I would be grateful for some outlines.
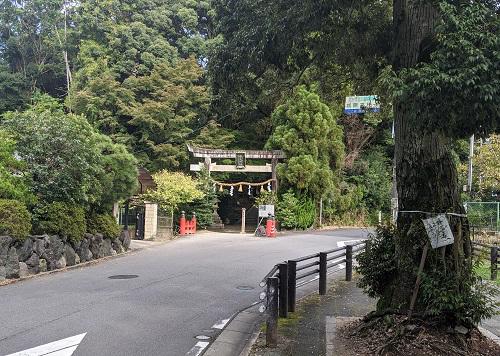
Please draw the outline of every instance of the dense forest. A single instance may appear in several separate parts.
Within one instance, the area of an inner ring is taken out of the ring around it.
[[[4,158],[2,179],[10,184],[2,188],[2,198],[20,199],[29,205],[35,200],[75,202],[97,211],[109,210],[109,201],[126,198],[135,188],[132,178],[136,164],[153,172],[164,170],[188,172],[189,160],[186,143],[207,147],[251,149],[270,148],[283,149],[289,158],[279,169],[282,191],[299,204],[315,209],[320,200],[324,200],[324,214],[329,224],[376,223],[379,210],[389,217],[394,145],[392,134],[393,111],[386,78],[392,59],[392,1],[312,1],[302,2],[239,0],[98,0],[76,1],[48,0],[3,0],[0,5],[0,113],[2,117],[3,153],[16,152],[26,158],[29,167],[17,167],[21,163]],[[361,115],[344,115],[345,96],[379,94],[382,111]],[[31,157],[36,147],[48,157],[62,145],[68,147],[60,165],[74,164],[82,173],[55,174],[45,159]],[[13,184],[20,179],[7,174],[15,166],[17,171],[24,170],[30,178],[50,177],[45,183],[30,183],[33,187]],[[468,149],[464,140],[456,143],[457,164],[466,162]],[[65,191],[60,183],[69,178],[75,191]],[[53,117],[65,118],[74,124],[61,127]],[[79,157],[93,155],[100,151],[101,163]],[[494,185],[481,190],[487,198],[496,189]],[[43,125],[47,132],[37,132],[37,125]],[[117,170],[121,170],[124,179],[118,179]],[[109,181],[97,178],[107,174]]]

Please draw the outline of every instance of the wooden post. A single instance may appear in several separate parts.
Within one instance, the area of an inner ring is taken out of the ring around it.
[[[266,323],[266,347],[276,347],[277,345],[278,334],[277,330],[278,324],[278,287],[279,283],[277,277],[271,277],[267,279],[268,310],[268,315]]]
[[[320,251],[319,258],[319,294],[322,295],[326,295],[327,287],[327,253],[321,252]]]
[[[286,262],[278,264],[279,270],[279,316],[283,318],[288,318],[288,266]]]
[[[491,247],[490,259],[491,279],[496,281],[497,277],[497,267],[498,251],[498,247],[496,246],[492,246],[494,247]]]
[[[125,204],[124,215],[124,230],[126,230],[127,231],[129,227],[129,200],[127,200]]]
[[[278,183],[276,169],[278,163],[278,159],[277,158],[273,158],[271,162],[272,170],[272,180],[273,178],[272,185],[272,189],[276,194],[278,190]]]
[[[353,246],[351,245],[346,245],[346,281],[350,281],[352,280],[353,260]]]
[[[243,234],[245,233],[246,229],[246,208],[242,208],[241,215],[241,229],[240,233]]]
[[[288,311],[291,312],[295,312],[296,302],[296,274],[297,262],[295,261],[290,261],[289,259],[288,264]]]
[[[421,279],[421,274],[425,265],[425,263],[430,243],[428,242],[427,242],[422,253],[422,255],[420,263],[417,274],[417,278],[416,280],[414,289],[410,304],[410,307],[408,313],[408,318],[411,318],[415,304],[418,292]]]

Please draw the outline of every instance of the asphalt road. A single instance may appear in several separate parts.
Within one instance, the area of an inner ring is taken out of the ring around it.
[[[340,230],[292,234],[272,239],[257,238],[249,235],[204,233],[194,237],[184,238],[91,266],[39,277],[6,286],[0,287],[0,355],[6,355],[80,334],[87,333],[73,355],[185,355],[197,341],[195,335],[211,335],[213,325],[229,317],[238,310],[257,300],[261,289],[258,284],[262,278],[277,262],[337,247],[337,242],[356,239],[366,236],[367,230],[344,229]],[[117,275],[138,275],[132,279],[108,279]]]

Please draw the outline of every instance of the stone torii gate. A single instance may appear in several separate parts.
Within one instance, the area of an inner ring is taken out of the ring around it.
[[[228,172],[267,173],[271,173],[272,177],[272,190],[277,193],[278,185],[276,171],[276,167],[279,159],[283,159],[286,157],[282,150],[231,150],[215,149],[195,147],[188,145],[188,149],[195,158],[204,158],[204,162],[189,165],[191,171],[199,171],[205,167],[209,172]],[[271,160],[264,165],[246,165],[246,159]],[[234,165],[221,165],[211,161],[214,159],[234,159]]]

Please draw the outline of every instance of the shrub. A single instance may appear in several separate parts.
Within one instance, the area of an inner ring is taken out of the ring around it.
[[[276,214],[281,227],[287,229],[295,229],[297,226],[297,220],[296,211],[299,204],[299,201],[292,191],[288,191],[282,195],[278,203]]]
[[[24,204],[16,200],[0,199],[0,234],[8,235],[22,241],[28,236],[31,230],[31,216]]]
[[[77,242],[81,240],[86,230],[86,225],[84,209],[82,207],[60,202],[54,202],[50,204],[35,208],[37,231],[43,233],[54,234],[67,237],[71,242]]]
[[[87,219],[87,231],[92,234],[101,233],[104,238],[115,239],[119,237],[121,229],[114,217],[108,214],[91,214]]]
[[[217,194],[214,190],[214,182],[211,178],[206,169],[204,169],[198,173],[196,178],[198,190],[204,194],[203,197],[196,199],[192,202],[179,205],[177,212],[183,211],[191,213],[196,212],[197,223],[198,227],[205,228],[213,224],[213,211],[219,201]],[[164,212],[170,215],[170,211],[168,210]],[[177,217],[175,221],[178,221]]]
[[[482,320],[492,317],[496,312],[497,306],[496,301],[496,297],[498,293],[494,286],[487,283],[482,283],[479,277],[474,274],[464,274],[460,277],[463,281],[463,289],[458,292],[456,281],[457,275],[450,271],[434,270],[423,273],[421,288],[421,302],[425,304],[425,313],[429,316],[438,320],[446,322],[449,325],[461,325],[471,326],[476,325]]]
[[[149,200],[157,203],[162,209],[175,211],[180,205],[190,203],[196,200],[202,199],[205,195],[198,187],[198,182],[190,176],[184,174],[180,172],[171,172],[164,170],[153,175],[153,178],[156,185],[156,189],[152,191],[148,191],[141,196],[145,200]]]
[[[11,194],[5,198],[22,200],[18,195],[27,195],[31,190],[40,201],[44,203],[58,201],[107,209],[116,201],[127,198],[135,192],[137,183],[137,161],[124,145],[113,143],[110,138],[98,132],[83,116],[67,113],[60,102],[46,94],[36,94],[33,98],[34,104],[22,112],[9,112],[4,114],[0,123],[0,129],[4,129],[8,132],[0,135],[0,163],[0,181],[7,181],[11,186],[0,186],[0,194]],[[26,177],[31,178],[29,182],[29,192],[26,188]],[[26,198],[32,198],[30,193]],[[6,169],[1,169],[2,164]]]
[[[16,200],[29,205],[35,201],[35,196],[30,192],[29,181],[29,177],[26,176],[27,167],[25,162],[16,158],[16,143],[10,134],[0,128],[0,199],[5,199]]]
[[[394,234],[395,232],[394,227],[379,226],[374,234],[370,235],[369,246],[363,252],[358,255],[357,260],[359,265],[356,269],[361,275],[358,285],[371,297],[381,297],[385,291],[386,287],[395,275],[396,270]]]
[[[315,220],[316,212],[316,208],[313,200],[309,198],[303,198],[299,200],[299,204],[296,209],[297,223],[297,227],[301,229],[305,229],[309,228],[314,224]]]
[[[277,200],[278,202],[277,196],[275,192],[270,192],[266,190],[262,191],[261,191],[259,195],[255,198],[255,201],[254,206],[258,208],[261,205],[277,205]]]
[[[306,229],[310,227],[314,224],[316,214],[316,210],[314,202],[311,198],[305,197],[298,198],[291,190],[282,195],[277,205],[277,218],[282,228],[289,229],[293,229],[297,228],[302,229]]]

